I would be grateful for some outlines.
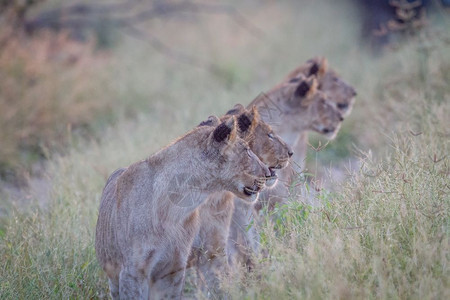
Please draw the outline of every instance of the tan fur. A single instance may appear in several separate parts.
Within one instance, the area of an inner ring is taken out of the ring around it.
[[[95,246],[98,260],[109,279],[111,295],[114,299],[140,299],[181,298],[186,262],[191,246],[199,225],[199,214],[197,209],[204,201],[207,195],[211,193],[226,190],[248,201],[254,201],[258,194],[247,196],[244,192],[244,186],[257,191],[256,183],[261,181],[271,174],[269,170],[248,147],[247,143],[237,136],[236,122],[235,118],[231,118],[217,126],[201,126],[193,130],[147,159],[118,170],[111,175],[103,191],[97,224]]]
[[[314,65],[318,66],[319,71],[314,76],[318,82],[318,88],[324,95],[328,103],[337,111],[339,111],[342,117],[347,117],[351,112],[355,99],[356,93],[353,87],[341,79],[335,71],[328,67],[328,62],[326,58],[322,57],[316,57],[309,60],[292,71],[288,74],[279,86],[287,82],[307,76],[310,72]],[[296,143],[290,144],[293,148],[295,153],[293,159],[298,164],[303,168],[303,162],[306,156],[308,136],[307,135],[307,131],[302,131],[297,137]],[[327,120],[327,118],[323,118],[318,122],[325,126],[322,121]],[[331,132],[327,137],[331,139],[335,137]]]
[[[222,275],[226,274],[228,270],[228,259],[226,253],[228,235],[231,219],[235,204],[242,201],[235,198],[235,196],[228,192],[210,194],[206,201],[200,208],[200,227],[199,232],[194,242],[192,253],[190,259],[190,266],[195,266],[199,277],[207,284],[202,287],[208,289],[208,291],[216,294],[219,293],[218,278]],[[240,137],[247,141],[253,152],[271,169],[280,169],[287,166],[289,158],[292,154],[290,147],[274,133],[271,127],[261,120],[256,106],[251,107],[249,110],[245,110],[241,105],[236,105],[229,113],[220,119],[225,120],[236,114],[238,118],[245,115],[252,122],[244,132],[239,132]],[[270,182],[271,186],[276,182]]]
[[[328,63],[326,58],[322,57],[316,57],[309,60],[292,71],[285,77],[281,84],[285,83],[303,76],[307,76],[315,64],[319,66],[319,70],[315,76],[318,81],[318,89],[325,93],[326,97],[332,104],[336,106],[336,109],[340,111],[343,117],[345,117],[349,115],[352,109],[354,102],[354,98],[356,95],[354,88],[350,85],[342,80],[334,70],[328,68]]]
[[[260,121],[260,117],[257,109],[256,106],[253,106],[249,115],[251,116],[252,120],[252,122],[250,127],[247,132],[254,133],[256,127],[259,125],[263,126],[261,122]]]
[[[328,73],[328,60],[324,57],[316,57],[309,60],[303,64],[299,66],[293,70],[284,78],[282,82],[286,82],[301,75],[307,76],[311,75],[309,73],[313,64],[317,64],[318,66],[318,71],[316,75],[319,77],[323,76],[327,71]]]
[[[312,103],[314,102],[314,96],[316,95],[318,88],[318,81],[313,77],[306,78],[302,76],[299,80],[304,81],[308,83],[310,87],[309,90],[304,98],[305,98],[301,103],[301,104],[303,107],[307,107]]]
[[[317,80],[313,78],[300,77],[303,78],[297,82],[287,82],[270,91],[266,94],[262,94],[250,103],[249,107],[256,105],[258,109],[261,119],[272,126],[274,130],[278,134],[290,145],[294,144],[301,132],[309,130],[325,133],[332,138],[334,133],[338,128],[343,119],[341,113],[335,109],[324,92],[316,89]],[[315,93],[312,94],[308,91],[304,97],[296,96],[295,93],[301,84],[309,84],[311,90]]]

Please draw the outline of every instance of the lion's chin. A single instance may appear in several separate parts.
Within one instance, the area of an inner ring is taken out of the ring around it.
[[[267,188],[271,188],[275,186],[276,185],[278,181],[278,177],[276,173],[275,172],[276,169],[280,169],[285,167],[287,164],[282,163],[285,165],[279,164],[273,167],[269,167],[269,168],[271,175],[266,177],[265,187]]]
[[[278,182],[278,178],[275,174],[275,176],[268,177],[265,184],[266,188],[270,188],[274,187],[277,183]]]
[[[245,200],[243,201],[252,203],[257,201],[259,197],[259,192],[258,192],[251,194],[247,194],[245,191],[244,193],[244,197],[240,197],[240,199]]]
[[[257,200],[259,196],[259,193],[262,187],[256,184],[255,184],[252,186],[244,186],[240,192],[239,193],[240,195],[241,193],[240,198],[246,202],[253,202]]]
[[[337,134],[338,130],[334,130],[334,131],[329,132],[325,134],[324,134],[326,139],[332,141],[330,140],[334,140]]]

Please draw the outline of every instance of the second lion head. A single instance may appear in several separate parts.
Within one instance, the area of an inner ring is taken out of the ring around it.
[[[213,129],[210,135],[208,143],[209,148],[207,160],[214,160],[217,167],[214,175],[228,191],[232,192],[238,197],[247,201],[255,201],[258,197],[258,193],[264,186],[265,180],[271,173],[267,166],[259,160],[259,158],[251,151],[247,142],[238,136],[238,124],[235,116],[234,116],[223,121]]]

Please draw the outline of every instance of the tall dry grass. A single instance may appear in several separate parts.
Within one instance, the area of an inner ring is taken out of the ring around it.
[[[342,170],[346,179],[336,183],[333,193],[324,189],[317,195],[320,205],[316,207],[307,206],[302,198],[294,199],[290,205],[279,209],[276,223],[268,222],[262,227],[261,242],[269,257],[259,257],[254,271],[224,284],[231,298],[409,298],[442,299],[450,297],[449,276],[449,127],[450,91],[445,79],[450,77],[449,44],[443,39],[425,35],[377,59],[367,55],[357,41],[357,27],[353,21],[354,11],[340,2],[292,2],[268,2],[263,5],[247,2],[238,6],[243,13],[267,34],[264,38],[256,38],[224,16],[204,16],[170,21],[157,20],[145,25],[155,30],[166,43],[221,66],[224,71],[218,76],[168,59],[141,41],[123,37],[120,47],[112,52],[111,76],[100,91],[115,98],[115,113],[126,116],[101,133],[100,138],[74,139],[65,155],[52,155],[47,172],[52,189],[46,208],[32,208],[26,213],[13,208],[0,221],[0,299],[16,299],[105,298],[108,292],[107,282],[95,259],[93,242],[100,195],[107,176],[115,169],[146,157],[211,114],[221,114],[237,102],[247,103],[262,91],[268,89],[296,65],[315,55],[326,55],[331,63],[358,91],[357,103],[341,134],[344,138],[329,145],[348,149],[338,160],[346,167],[346,160],[362,162]],[[323,152],[308,154],[320,169],[320,162],[330,157],[328,146]],[[127,109],[128,106],[139,107],[142,113]],[[12,201],[1,196],[6,204]]]
[[[106,113],[112,104],[102,93],[100,86],[107,80],[102,70],[108,66],[108,58],[106,54],[95,51],[94,42],[78,43],[70,39],[66,33],[58,33],[44,32],[31,37],[21,33],[11,27],[2,26],[0,33],[0,108],[2,115],[0,122],[0,139],[2,143],[0,150],[0,172],[6,172],[22,167],[27,167],[41,156],[48,155],[49,149],[54,149],[67,144],[68,131],[79,129],[93,123],[98,116]]]

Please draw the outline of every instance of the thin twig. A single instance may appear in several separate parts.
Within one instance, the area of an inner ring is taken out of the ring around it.
[[[259,39],[264,36],[263,32],[258,28],[249,22],[235,7],[225,4],[195,3],[189,1],[185,1],[180,3],[171,3],[163,2],[153,3],[152,7],[129,16],[124,16],[124,11],[128,12],[135,6],[135,2],[128,2],[122,3],[96,4],[76,4],[66,7],[51,10],[43,13],[33,19],[26,21],[24,25],[27,32],[29,33],[42,28],[65,29],[94,28],[99,25],[99,20],[107,20],[111,26],[121,29],[127,34],[141,40],[145,41],[158,52],[178,62],[209,71],[215,75],[219,75],[223,73],[222,69],[217,65],[211,62],[204,61],[196,57],[184,54],[174,50],[156,37],[148,32],[144,33],[135,26],[141,23],[153,19],[180,13],[195,13],[224,14],[229,16],[238,24]],[[111,14],[116,14],[116,16],[111,16]]]
[[[179,13],[196,13],[223,14],[227,15],[243,28],[257,38],[263,38],[264,34],[262,30],[258,28],[250,22],[234,7],[230,5],[224,4],[195,3],[188,1],[178,3],[173,3],[159,2],[150,8],[130,16],[118,16],[113,17],[108,15],[116,13],[120,13],[123,15],[123,11],[129,11],[133,7],[131,2],[107,4],[76,4],[66,7],[51,10],[43,13],[33,19],[25,21],[25,28],[30,32],[42,28],[50,27],[55,28],[70,28],[91,27],[98,23],[98,19],[106,18],[113,25],[119,27],[135,25],[152,19]],[[61,16],[64,16],[65,20],[61,20]],[[88,16],[94,15],[94,18]]]

